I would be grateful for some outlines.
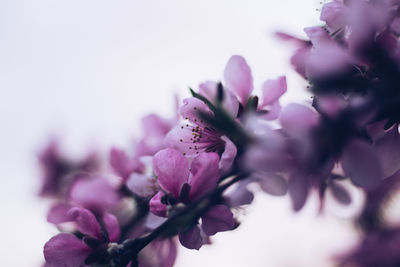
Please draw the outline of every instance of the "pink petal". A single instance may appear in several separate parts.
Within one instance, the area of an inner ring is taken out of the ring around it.
[[[318,116],[316,112],[305,106],[299,104],[291,103],[284,108],[281,113],[280,120],[281,124],[285,131],[294,136],[302,135],[307,132],[313,127],[317,125],[318,121]]]
[[[383,174],[382,178],[385,178],[391,176],[400,169],[400,137],[397,124],[390,129],[390,130],[385,132],[384,135],[376,139],[373,144],[373,147],[378,155],[379,156]]]
[[[203,240],[200,233],[200,229],[197,225],[187,230],[181,230],[179,233],[179,240],[181,244],[185,247],[189,249],[194,249],[199,250],[200,248],[203,244]]]
[[[224,97],[222,103],[223,108],[233,117],[235,118],[237,115],[239,107],[239,103],[236,97],[232,92],[228,90],[224,90]],[[213,103],[217,102],[216,101],[217,95],[217,89],[218,83],[210,81],[208,81],[199,85],[199,93],[204,96],[210,101]]]
[[[268,105],[271,105],[277,101],[278,101],[281,96],[287,91],[287,87],[286,78],[285,76],[281,76],[277,78],[277,79],[265,81],[262,87],[262,101],[261,108]]]
[[[120,227],[117,218],[113,215],[109,213],[104,213],[103,218],[104,225],[109,237],[110,242],[116,242],[119,240],[120,236]]]
[[[182,185],[188,181],[189,173],[189,163],[187,159],[182,155],[182,153],[174,149],[168,148],[157,152],[153,158],[153,165],[154,171],[158,178],[158,182],[163,189],[173,194],[177,198],[179,197],[179,193]]]
[[[213,114],[212,112],[204,102],[196,98],[192,97],[183,100],[183,103],[179,109],[179,113],[181,114],[182,118],[186,119],[198,125],[203,125],[202,120],[198,113],[200,111],[212,116]]]
[[[68,212],[68,215],[76,222],[78,229],[82,234],[88,235],[97,239],[101,239],[101,230],[100,225],[93,213],[86,209],[82,208],[74,207],[75,208],[71,208]]]
[[[288,187],[288,191],[291,198],[293,208],[296,212],[300,210],[304,205],[306,201],[308,193],[309,187],[307,179],[307,177],[303,175],[299,174],[295,174],[290,177]]]
[[[113,147],[110,152],[110,164],[113,169],[116,173],[116,174],[125,179],[135,170],[140,169],[141,165],[139,161],[138,160],[129,158],[127,154],[124,151],[117,148]]]
[[[192,200],[197,198],[216,187],[219,177],[219,158],[218,154],[214,153],[200,153],[193,161],[191,165],[191,172],[192,176],[189,182],[191,186],[190,194],[189,198]]]
[[[143,197],[152,197],[159,189],[157,182],[154,178],[144,174],[138,173],[132,173],[127,180],[126,185],[130,190],[138,196]]]
[[[342,167],[346,175],[349,176],[351,180],[355,185],[368,188],[372,187],[378,183],[382,179],[382,174],[381,167],[379,162],[379,158],[374,149],[370,145],[363,141],[359,140],[352,140],[346,147],[343,152],[342,159]]]
[[[226,86],[236,94],[244,106],[253,89],[253,79],[251,74],[251,70],[244,58],[237,55],[233,55],[229,60],[225,68],[224,74],[224,78],[226,83]]]
[[[201,226],[205,234],[209,236],[213,235],[219,232],[231,230],[233,229],[236,223],[233,217],[233,214],[227,206],[223,205],[216,205],[208,211],[202,216],[202,224]]]
[[[232,192],[228,193],[225,197],[226,203],[227,203],[229,207],[233,208],[245,205],[251,204],[254,199],[254,194],[247,189],[248,180],[244,182],[243,181],[239,182],[233,190]]]
[[[88,178],[83,178],[75,182],[71,190],[70,196],[72,200],[76,203],[81,205],[86,208],[93,210],[98,211],[106,210],[114,206],[118,203],[119,199],[118,193],[116,191],[105,178],[99,177],[86,177]]]
[[[236,147],[233,143],[228,137],[224,136],[222,136],[221,138],[224,142],[225,140],[225,146],[224,151],[221,156],[219,163],[219,168],[222,173],[225,173],[229,171],[236,157],[237,151]]]
[[[316,26],[312,27],[308,27],[304,29],[305,32],[309,38],[313,45],[313,46],[317,48],[318,47],[322,44],[332,41],[328,33],[327,33],[325,29],[324,29],[320,26]]]
[[[170,123],[166,120],[155,114],[150,114],[142,118],[142,124],[144,131],[146,135],[157,136],[165,136],[165,134],[169,131],[171,127]]]
[[[282,108],[279,102],[280,101],[277,101],[267,108],[267,111],[269,112],[259,117],[262,119],[270,121],[270,120],[274,120],[278,118],[279,118]]]
[[[165,217],[167,216],[166,212],[167,208],[165,204],[161,203],[161,199],[164,195],[164,193],[160,191],[152,198],[151,199],[149,203],[150,211],[154,214],[158,216]]]
[[[178,150],[183,153],[187,156],[191,156],[195,155],[199,151],[192,148],[197,144],[193,143],[193,133],[192,129],[196,127],[190,124],[186,124],[182,125],[179,125],[173,128],[167,135],[164,141],[165,145],[168,147]]]
[[[329,30],[334,31],[338,29],[344,25],[346,23],[345,18],[345,8],[346,8],[343,2],[342,1],[334,0],[334,1],[324,4],[321,11],[320,20],[325,21]]]
[[[59,224],[65,222],[72,221],[73,219],[68,215],[68,211],[72,208],[72,205],[65,203],[58,203],[54,205],[53,205],[49,211],[47,215],[47,221],[54,224]]]
[[[44,248],[44,255],[46,262],[49,266],[60,267],[81,267],[86,266],[84,263],[85,260],[91,252],[91,249],[75,236],[69,233],[61,233],[51,238],[45,245]]]
[[[173,267],[176,259],[177,253],[177,246],[175,240],[171,238],[161,240],[156,240],[152,242],[141,251],[138,256],[139,258],[139,267]]]
[[[287,182],[282,176],[274,174],[268,174],[261,178],[259,183],[262,190],[267,193],[276,196],[282,196],[286,194],[287,190],[288,187]]]

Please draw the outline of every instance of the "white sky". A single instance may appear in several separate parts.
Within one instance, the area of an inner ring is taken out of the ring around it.
[[[226,62],[233,53],[243,55],[252,68],[257,89],[265,79],[288,73],[289,92],[286,101],[307,99],[303,90],[304,84],[288,67],[290,46],[274,39],[272,31],[283,30],[302,36],[302,27],[319,24],[317,8],[321,7],[317,0],[244,1],[234,0],[133,0],[129,1],[81,0],[0,0],[0,174],[0,193],[2,241],[0,245],[2,266],[38,266],[42,261],[42,245],[57,231],[45,221],[46,203],[40,202],[35,196],[39,174],[34,155],[52,133],[61,137],[68,152],[78,155],[80,151],[95,147],[104,152],[112,144],[127,145],[138,131],[139,118],[149,112],[157,112],[166,116],[172,114],[174,91],[183,96],[187,95],[187,86],[196,87],[198,83],[207,79],[220,79]],[[236,231],[217,235],[215,245],[203,248],[198,252],[181,250],[177,266],[325,266],[331,251],[341,251],[350,238],[348,225],[333,216],[333,211],[322,217],[316,216],[315,205],[309,205],[305,211],[298,215],[291,214],[288,199],[262,196],[248,210],[241,227]]]

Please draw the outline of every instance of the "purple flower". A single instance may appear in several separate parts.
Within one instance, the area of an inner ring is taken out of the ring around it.
[[[200,100],[195,98],[188,98],[183,100],[183,105],[180,107],[179,112],[184,119],[188,122],[176,127],[169,132],[165,140],[166,145],[180,151],[185,155],[191,157],[195,156],[203,152],[218,152],[221,156],[220,167],[222,171],[227,171],[231,166],[236,156],[237,151],[236,147],[229,138],[225,136],[220,132],[209,125],[207,125],[199,115],[199,111],[203,112],[212,116],[213,114],[206,104]]]
[[[216,153],[201,153],[190,162],[179,151],[172,149],[163,149],[154,156],[153,163],[155,172],[162,190],[150,200],[150,210],[155,214],[161,216],[167,216],[170,210],[178,203],[187,204],[199,198],[216,187],[219,177],[219,169],[218,171],[219,158]],[[216,205],[201,216],[202,222],[201,229],[196,225],[190,225],[188,228],[180,230],[179,237],[181,242],[185,247],[193,249],[199,249],[205,241],[205,237],[202,237],[202,232],[207,236],[213,235],[218,232],[230,230],[234,227],[235,223],[232,212],[224,205]]]
[[[120,235],[120,231],[117,219],[112,215],[108,213],[104,213],[100,219],[96,218],[93,213],[86,209],[73,207],[67,212],[66,217],[69,221],[75,222],[77,229],[81,235],[78,236],[70,233],[61,233],[51,238],[44,246],[44,255],[48,266],[62,266],[67,267],[86,266],[95,263],[104,264],[108,262],[108,249],[111,243],[118,241]]]

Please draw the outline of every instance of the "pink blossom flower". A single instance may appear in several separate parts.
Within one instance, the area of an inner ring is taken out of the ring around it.
[[[190,162],[179,151],[172,149],[163,149],[155,155],[153,160],[154,170],[158,178],[159,183],[162,189],[150,202],[150,210],[155,214],[161,216],[167,216],[170,209],[174,207],[177,203],[187,204],[199,198],[217,186],[219,175],[218,165],[219,159],[217,153],[201,153]],[[188,248],[195,249],[199,249],[206,240],[202,237],[201,230],[206,236],[213,235],[217,232],[231,230],[235,224],[232,213],[226,205],[216,205],[201,216],[202,222],[201,229],[196,225],[192,225],[186,229],[181,229],[179,235],[182,245]]]

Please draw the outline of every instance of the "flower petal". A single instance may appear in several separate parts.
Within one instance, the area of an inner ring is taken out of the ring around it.
[[[324,4],[321,11],[320,19],[321,21],[325,21],[327,26],[330,31],[335,31],[340,28],[342,27],[345,22],[345,12],[344,12],[346,7],[342,1],[335,0],[328,3]]]
[[[86,209],[77,207],[73,207],[68,211],[68,215],[76,222],[78,229],[81,233],[99,239],[101,239],[101,230],[100,225],[96,218],[91,211],[90,211]]]
[[[259,183],[262,190],[267,193],[276,196],[282,196],[286,194],[288,186],[287,182],[282,176],[274,174],[268,174],[261,178]]]
[[[86,208],[96,211],[101,211],[106,210],[116,205],[119,200],[119,196],[115,190],[105,178],[99,177],[85,177],[75,182],[71,190],[70,196],[72,200],[76,203],[81,205]]]
[[[135,159],[130,159],[126,153],[124,151],[117,148],[113,147],[110,152],[110,164],[116,174],[125,179],[129,176],[130,173],[137,169],[140,169],[141,165],[139,161]]]
[[[153,158],[153,165],[154,171],[158,178],[158,182],[163,189],[173,194],[177,198],[179,197],[179,193],[182,185],[188,181],[189,173],[189,163],[187,159],[182,155],[182,153],[174,149],[168,148],[157,152]]]
[[[59,267],[57,266],[68,267],[81,267],[85,266],[84,263],[85,260],[91,252],[91,249],[75,236],[69,233],[61,233],[51,238],[45,245],[44,248],[44,255],[46,262],[50,266]]]
[[[181,230],[179,233],[179,240],[181,244],[185,247],[189,249],[194,249],[199,250],[200,248],[203,244],[203,240],[201,236],[200,229],[197,225],[196,225],[191,228],[187,230]]]
[[[382,179],[393,175],[397,171],[399,170],[400,166],[400,137],[397,124],[389,130],[384,133],[384,135],[376,139],[373,144],[373,147],[378,155],[379,156],[383,174]]]
[[[221,171],[221,172],[225,173],[229,171],[233,163],[235,158],[236,158],[237,150],[236,146],[233,143],[228,137],[224,136],[221,137],[221,138],[224,142],[225,140],[225,146],[224,151],[221,156],[219,163],[219,168]]]
[[[224,77],[227,87],[234,92],[238,97],[241,103],[245,105],[247,100],[251,93],[253,89],[253,79],[251,74],[251,70],[244,58],[242,56],[234,55],[229,60],[226,66],[224,73]]]
[[[49,211],[47,215],[47,221],[54,224],[59,224],[65,222],[72,221],[73,219],[68,215],[68,211],[72,208],[72,205],[65,203],[58,203],[54,205],[53,205]]]
[[[183,100],[183,104],[179,107],[179,112],[183,119],[189,120],[189,121],[198,125],[203,125],[202,120],[198,113],[200,111],[212,116],[213,114],[212,112],[204,102],[196,98],[192,97]]]
[[[104,213],[103,215],[103,219],[104,225],[109,237],[110,242],[116,242],[119,240],[120,236],[120,227],[117,218],[113,215],[109,213]]]
[[[205,234],[210,236],[215,234],[219,232],[231,230],[234,228],[236,223],[233,217],[233,214],[227,206],[223,205],[216,205],[208,211],[202,216],[202,224],[201,226]]]
[[[307,132],[318,123],[318,116],[316,112],[309,108],[305,106],[295,103],[291,103],[282,110],[280,118],[280,122],[285,131],[286,131],[291,135],[296,136],[301,135]]]
[[[167,214],[166,213],[167,208],[165,204],[161,203],[161,199],[164,195],[164,193],[160,191],[152,198],[151,199],[149,203],[150,211],[157,216],[166,217]]]
[[[189,198],[192,200],[197,198],[216,187],[219,176],[219,157],[217,153],[200,153],[193,161],[191,165],[191,172],[192,176],[189,182],[191,188]]]
[[[141,197],[152,197],[159,189],[156,179],[153,177],[149,177],[148,175],[139,173],[132,173],[127,180],[126,185],[132,192]]]
[[[270,80],[265,81],[262,87],[262,101],[261,108],[267,105],[271,105],[277,101],[278,101],[281,96],[287,91],[287,87],[286,78],[285,76],[281,76],[276,79]]]
[[[295,174],[290,177],[288,187],[288,191],[291,198],[293,208],[296,212],[300,210],[304,205],[306,201],[308,193],[309,187],[307,179],[307,177],[301,174]]]
[[[342,159],[342,167],[346,175],[350,177],[351,180],[355,185],[363,187],[370,188],[374,186],[379,182],[382,177],[382,173],[379,158],[374,149],[370,145],[363,141],[355,139],[351,141],[346,147],[343,152]]]
[[[224,93],[224,97],[222,101],[222,105],[225,110],[233,117],[235,118],[237,115],[239,108],[239,104],[238,100],[234,94],[230,91],[228,90],[224,90],[223,93]],[[206,81],[208,82],[201,83],[199,86],[199,93],[204,96],[210,101],[213,103],[216,103],[217,95],[217,91],[218,83],[210,81]]]

